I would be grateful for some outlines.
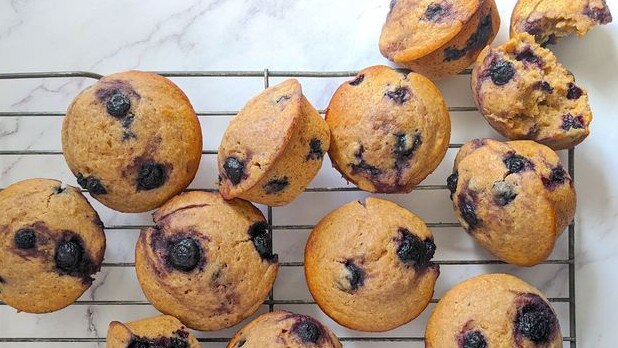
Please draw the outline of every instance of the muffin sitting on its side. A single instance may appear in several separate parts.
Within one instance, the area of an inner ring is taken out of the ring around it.
[[[155,317],[149,318],[124,324],[116,321],[110,323],[107,335],[107,341],[106,348],[146,348],[150,347],[155,348],[200,348],[201,346],[197,340],[179,320],[171,316],[162,315]]]
[[[230,123],[223,137],[218,154],[218,162],[220,177],[220,192],[225,199],[239,197],[255,202],[275,206],[283,205],[292,201],[302,192],[317,173],[321,166],[324,154],[328,150],[330,142],[328,127],[317,111],[302,94],[301,85],[295,80],[291,79],[269,88],[250,100]]]

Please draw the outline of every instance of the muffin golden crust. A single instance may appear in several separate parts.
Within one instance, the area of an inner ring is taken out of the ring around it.
[[[171,316],[161,315],[132,322],[124,323],[114,321],[110,323],[107,335],[106,348],[140,348],[145,347],[168,348],[200,348],[201,346],[198,341],[179,320]]]
[[[441,93],[431,81],[421,75],[411,72],[400,72],[381,65],[367,68],[361,71],[354,80],[343,83],[334,94],[329,104],[326,114],[326,119],[331,131],[331,144],[329,155],[334,166],[347,179],[363,190],[373,192],[394,193],[409,192],[437,167],[447,151],[450,138],[450,117]]]
[[[188,186],[196,174],[201,157],[202,139],[199,121],[189,101],[183,92],[169,80],[156,74],[138,71],[129,71],[109,75],[80,93],[69,107],[62,127],[62,145],[65,158],[78,183],[96,199],[112,209],[124,212],[143,212],[158,207]]]
[[[431,233],[422,220],[404,208],[385,200],[368,197],[365,202],[354,201],[335,210],[322,219],[312,232],[305,248],[305,274],[310,292],[322,310],[341,325],[360,331],[388,331],[406,323],[417,317],[427,306],[432,297],[436,280],[439,274],[439,266],[431,262],[436,248]]]
[[[573,219],[576,205],[576,194],[572,179],[561,164],[558,155],[546,146],[530,141],[513,141],[504,143],[488,139],[477,139],[465,144],[458,153],[452,174],[447,181],[456,214],[462,225],[477,242],[503,261],[522,266],[533,266],[546,260],[554,248],[555,241]]]

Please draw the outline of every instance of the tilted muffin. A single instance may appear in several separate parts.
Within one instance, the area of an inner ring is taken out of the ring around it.
[[[399,72],[385,66],[374,66],[361,70],[354,80],[342,84],[333,95],[326,113],[326,119],[331,131],[331,144],[329,155],[333,164],[347,180],[353,182],[364,191],[389,193],[402,192],[409,192],[438,166],[447,151],[450,138],[450,117],[445,103],[440,92],[432,82],[421,75],[411,72]]]
[[[254,320],[238,332],[227,345],[228,348],[260,348],[264,347],[275,348],[300,348],[304,347],[327,348],[341,348],[342,346],[338,339],[330,329],[323,325],[315,319],[308,316],[293,313],[286,311],[276,311],[264,314]]]
[[[233,326],[254,313],[266,298],[274,283],[279,265],[277,255],[273,255],[271,234],[261,212],[250,203],[239,199],[226,201],[216,193],[192,191],[176,196],[154,213],[155,226],[142,230],[136,246],[136,269],[139,282],[148,300],[161,312],[175,316],[188,327],[198,330],[215,330]]]
[[[391,0],[391,7],[382,30],[379,45],[382,55],[397,64],[432,78],[438,78],[459,73],[471,65],[475,60],[480,51],[494,39],[500,27],[500,19],[494,0]]]
[[[137,71],[128,71],[107,76],[80,93],[69,107],[62,127],[62,144],[65,158],[70,169],[76,175],[78,183],[96,199],[112,209],[125,212],[143,212],[156,208],[188,186],[196,174],[201,157],[202,143],[200,124],[194,111],[185,94],[169,80],[156,74]]]
[[[453,173],[447,181],[456,214],[463,227],[484,247],[503,261],[522,266],[532,266],[545,261],[552,251],[556,240],[572,220],[575,214],[576,196],[572,179],[563,167],[556,153],[546,146],[530,141],[513,141],[504,143],[488,139],[478,139],[465,144],[460,150],[455,161]]]
[[[432,297],[436,280],[439,275],[439,266],[431,262],[436,248],[431,233],[422,220],[407,210],[389,201],[368,197],[365,202],[355,201],[338,208],[323,218],[313,230],[308,240],[305,251],[305,274],[310,292],[322,310],[338,323],[349,328],[362,331],[385,331],[393,329],[414,319],[425,309]]]
[[[105,250],[106,242],[103,225],[96,212],[77,188],[63,185],[60,181],[48,179],[29,179],[12,184],[0,192],[0,264],[0,299],[10,306],[20,311],[31,313],[46,313],[61,309],[73,303],[89,288],[93,281],[92,276],[99,271]]]
[[[472,88],[474,99],[480,110],[491,126],[510,140],[525,139],[534,140],[557,150],[573,147],[588,137],[592,116],[586,91],[575,84],[575,78],[566,68],[559,64],[552,52],[535,43],[534,38],[525,32],[514,37],[506,43],[496,48],[487,48],[480,54],[472,73]]]
[[[220,192],[224,198],[229,199],[237,197],[272,206],[279,206],[289,203],[303,191],[320,169],[324,153],[328,150],[330,141],[328,127],[317,111],[303,95],[301,86],[294,78],[267,89],[249,101],[230,123],[223,137],[218,154],[218,161],[220,177]]]
[[[511,19],[510,30],[511,36],[515,36],[520,33],[525,32],[535,36],[536,42],[543,45],[554,43],[560,38],[575,33],[579,36],[583,36],[595,26],[599,24],[609,24],[613,19],[605,0],[565,0],[561,1],[551,0],[519,0],[514,9]]]
[[[148,347],[165,348],[200,348],[201,346],[198,341],[179,320],[171,316],[161,315],[162,316],[153,317],[127,323],[122,323],[115,321],[111,322],[108,330],[106,348],[144,348]]]
[[[553,309],[543,294],[537,289],[516,277],[505,274],[489,274],[475,277],[457,285],[447,292],[438,303],[429,319],[426,330],[425,347],[430,348],[503,348],[519,347],[526,348],[559,348],[563,346],[559,322]]]

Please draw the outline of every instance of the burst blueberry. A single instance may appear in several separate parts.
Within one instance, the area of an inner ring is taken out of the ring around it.
[[[14,237],[14,242],[17,248],[24,250],[26,250],[34,248],[36,243],[36,234],[34,230],[30,228],[25,228],[18,230]]]
[[[503,161],[510,174],[511,173],[518,173],[532,166],[531,162],[523,156],[515,154],[516,153],[512,152],[505,157]]]
[[[317,160],[322,159],[324,154],[324,150],[322,148],[322,143],[320,139],[314,138],[310,140],[309,147],[309,151],[307,155],[306,156],[305,160],[309,161],[310,160]]]
[[[321,336],[321,330],[318,325],[311,320],[307,318],[296,325],[292,329],[292,333],[293,333],[300,338],[302,342],[308,343],[312,343],[317,344]]]
[[[470,199],[463,193],[460,193],[458,200],[458,204],[461,216],[468,225],[468,230],[472,230],[476,228],[479,224],[479,220],[476,214],[474,202]]]
[[[444,15],[445,11],[445,9],[441,4],[437,3],[431,3],[427,8],[424,15],[424,19],[425,19],[429,21],[436,21],[440,19]]]
[[[517,196],[515,189],[511,184],[504,181],[498,181],[493,184],[492,190],[494,198],[495,203],[500,206],[505,206],[512,202]]]
[[[413,234],[407,228],[398,228],[399,238],[399,245],[396,251],[398,258],[403,262],[407,264],[411,264],[417,267],[425,267],[430,264],[435,252],[436,248],[435,244],[432,239],[421,240],[419,237]]]
[[[583,94],[583,90],[577,86],[573,83],[569,83],[567,87],[567,99],[574,100],[576,100],[580,98]]]
[[[447,179],[447,187],[451,193],[451,199],[452,197],[452,196],[455,192],[457,188],[458,180],[458,172],[456,171],[450,175]]]
[[[387,91],[385,95],[392,100],[397,104],[401,105],[408,101],[411,97],[411,93],[409,89],[406,87],[399,87],[395,89]]]
[[[465,333],[461,341],[460,346],[462,348],[486,348],[488,347],[485,336],[478,330],[468,331],[470,332]]]
[[[525,294],[526,302],[522,307],[518,309],[515,320],[515,327],[516,333],[528,339],[536,344],[544,344],[549,342],[553,332],[557,326],[557,319],[551,307],[542,299],[538,295],[530,294]]]
[[[196,240],[190,237],[186,237],[172,242],[168,246],[168,260],[171,266],[180,271],[189,272],[195,269],[203,258],[201,248]]]
[[[354,261],[350,260],[346,260],[344,265],[349,274],[345,277],[349,282],[351,292],[356,290],[364,285],[365,273]]]

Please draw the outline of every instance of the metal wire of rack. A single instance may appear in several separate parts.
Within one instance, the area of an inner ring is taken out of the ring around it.
[[[359,71],[272,71],[265,69],[261,71],[165,71],[155,73],[170,78],[254,78],[263,77],[264,88],[269,88],[270,78],[338,78],[355,76]],[[571,348],[575,348],[577,343],[576,327],[575,265],[575,221],[568,226],[568,258],[546,260],[543,264],[568,265],[568,297],[548,297],[550,303],[568,303],[569,333],[563,339]],[[53,72],[0,73],[0,80],[41,79],[74,78],[99,79],[104,75],[85,71],[61,71]],[[105,343],[106,337],[81,338],[47,337],[0,337],[0,343],[38,343],[42,342],[55,343]],[[424,342],[424,336],[374,337],[351,337],[338,337],[343,342]],[[90,300],[78,300],[73,306],[94,305],[151,305],[146,301]],[[22,112],[0,111],[0,118],[11,117],[64,117],[64,112]],[[273,207],[268,206],[266,218],[271,232],[277,230],[311,230],[314,225],[273,225]],[[271,312],[276,305],[314,305],[315,301],[303,300],[276,300],[272,290],[264,303]],[[51,150],[0,150],[0,156],[49,155],[61,155],[63,151]],[[498,260],[444,260],[434,262],[440,265],[488,265],[505,264]],[[342,192],[361,191],[355,187],[345,186],[343,187],[323,187],[307,188],[304,192]],[[575,148],[568,150],[568,160],[567,169],[572,178],[575,179]],[[207,112],[197,112],[197,116],[234,116],[239,111],[209,111]],[[142,229],[148,225],[116,225],[105,226],[106,230]],[[458,223],[435,222],[426,224],[430,228],[447,228],[460,227]],[[210,337],[197,339],[201,342],[221,343],[229,341],[229,337]],[[446,185],[419,185],[415,190],[447,190]],[[134,267],[135,263],[125,262],[104,263],[101,267]],[[476,107],[458,106],[448,108],[449,112],[478,111]],[[303,267],[303,262],[281,262],[280,267]],[[203,150],[202,155],[217,155],[217,150]],[[463,144],[449,144],[449,148],[459,148]],[[468,69],[460,74],[469,75],[472,71]],[[430,303],[437,303],[440,298],[433,298]],[[205,188],[198,191],[215,191],[217,190]],[[323,115],[325,110],[318,110]],[[0,301],[0,306],[7,305]]]

